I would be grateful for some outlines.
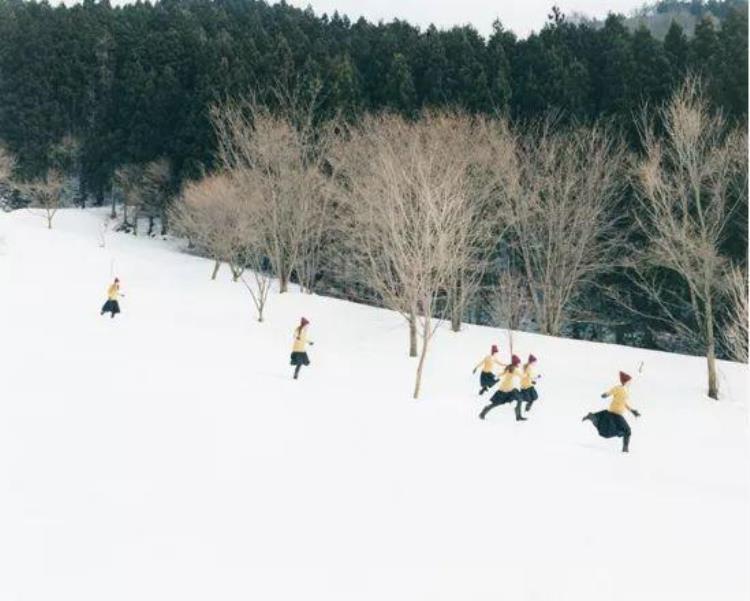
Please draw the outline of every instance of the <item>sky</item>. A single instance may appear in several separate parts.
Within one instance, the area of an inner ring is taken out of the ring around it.
[[[289,4],[303,8],[311,5],[318,15],[324,13],[332,14],[336,9],[341,14],[345,14],[353,21],[362,16],[371,21],[401,19],[424,28],[431,23],[443,28],[458,25],[472,24],[482,35],[489,35],[493,21],[498,17],[505,27],[523,38],[532,31],[538,31],[544,24],[553,4],[558,5],[565,14],[579,12],[594,17],[604,17],[609,12],[629,14],[632,10],[643,5],[646,0],[286,0]]]

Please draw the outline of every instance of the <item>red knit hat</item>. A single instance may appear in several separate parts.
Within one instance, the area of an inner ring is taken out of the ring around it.
[[[512,357],[511,364],[515,366],[520,365],[521,363],[521,359],[516,355],[512,355]]]
[[[532,354],[530,354],[528,358],[528,363],[532,363],[537,361],[537,358]]]
[[[304,327],[308,325],[310,323],[309,320],[304,317],[302,317],[300,323],[300,327]]]
[[[632,377],[626,373],[621,371],[619,373],[619,378],[622,385],[624,385],[629,381],[633,378]]]
[[[495,354],[499,352],[498,346],[496,345],[492,345],[491,350],[491,354]]]

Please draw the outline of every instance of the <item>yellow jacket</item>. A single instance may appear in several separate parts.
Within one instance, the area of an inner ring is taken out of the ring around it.
[[[496,360],[493,355],[487,355],[475,366],[474,371],[481,366],[482,370],[480,371],[487,373],[494,373],[493,367],[496,365],[500,367],[504,367],[504,364]]]
[[[294,333],[293,352],[305,352],[306,346],[308,344],[307,335],[307,327],[303,327],[301,331],[295,328]]]
[[[627,387],[622,385],[618,385],[607,391],[606,395],[613,397],[609,407],[609,411],[620,415],[624,414],[626,410],[632,410],[628,403],[629,397],[629,393]]]
[[[523,370],[521,378],[521,388],[526,389],[531,388],[534,384],[535,373],[533,369],[532,365],[527,365]]]
[[[504,392],[509,392],[518,388],[517,383],[519,379],[519,369],[515,368],[514,370],[510,371],[505,371],[501,374],[500,379],[499,389]]]
[[[115,283],[113,283],[108,289],[107,295],[109,300],[117,300],[119,295],[119,284]]]

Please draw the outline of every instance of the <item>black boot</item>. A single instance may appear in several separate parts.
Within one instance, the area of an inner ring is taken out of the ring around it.
[[[526,405],[525,410],[527,412],[530,410],[533,404],[533,401],[528,401]]]
[[[584,422],[588,420],[592,420],[593,415],[590,411],[587,415],[582,418],[583,423]]]
[[[629,443],[630,437],[631,436],[627,435],[623,437],[623,443],[622,452],[624,453],[628,453],[629,451]]]
[[[484,394],[487,390],[487,388],[486,387],[482,387],[479,392],[479,394],[480,396]]]
[[[518,400],[515,406],[515,411],[516,421],[525,421],[528,419],[521,415],[521,402],[519,401]]]
[[[294,372],[293,379],[298,379],[298,377],[301,367],[301,365],[297,365]]]

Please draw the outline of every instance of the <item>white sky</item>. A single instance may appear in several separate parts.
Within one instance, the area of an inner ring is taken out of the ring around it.
[[[505,27],[523,38],[533,30],[538,31],[544,24],[553,4],[558,5],[565,14],[580,12],[593,17],[604,17],[609,12],[628,14],[634,9],[643,5],[645,0],[366,0],[286,0],[289,4],[303,8],[311,5],[317,14],[327,13],[331,16],[335,10],[347,15],[353,22],[361,16],[375,22],[380,20],[389,21],[397,17],[424,28],[431,23],[443,28],[455,25],[471,24],[481,33],[487,36],[490,32],[493,20],[498,17]]]

